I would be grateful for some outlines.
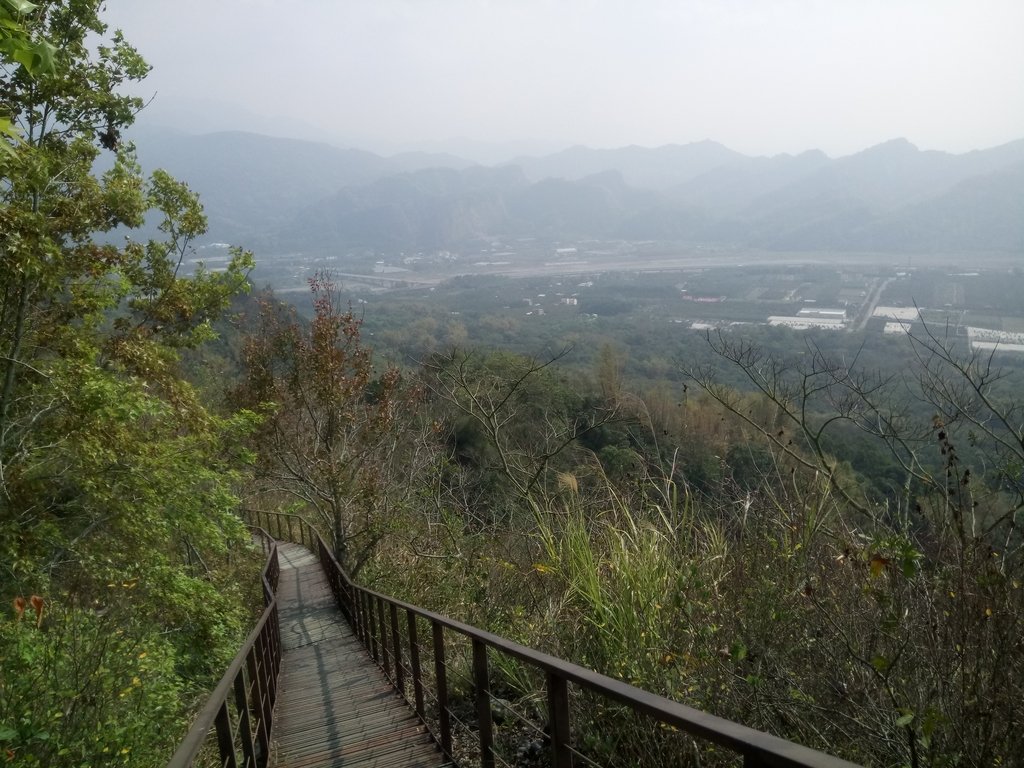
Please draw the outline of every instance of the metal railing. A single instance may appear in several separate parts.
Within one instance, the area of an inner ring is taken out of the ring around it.
[[[264,531],[276,540],[301,544],[314,552],[319,535],[303,516],[294,513],[272,512],[250,509],[242,509],[242,517],[254,530]]]
[[[710,742],[742,758],[744,768],[857,768],[855,764],[701,711],[463,623],[360,586],[351,581],[317,531],[298,515],[258,512],[255,519],[317,552],[341,610],[370,655],[431,731],[446,756],[453,760],[453,720],[461,720],[450,705],[451,646],[458,644],[468,650],[469,686],[474,699],[475,723],[466,730],[477,734],[479,762],[482,768],[493,768],[498,761],[495,749],[489,651],[519,662],[544,681],[546,727],[541,731],[553,768],[598,764],[574,745],[570,702],[573,694],[584,692],[647,717],[662,726]]]
[[[168,768],[189,768],[208,752],[216,750],[219,754],[219,765],[225,768],[264,768],[269,763],[273,717],[281,655],[281,645],[276,593],[280,571],[276,540],[264,530],[256,529],[267,556],[261,575],[265,609],[263,613],[168,764]],[[215,736],[216,748],[211,744]]]

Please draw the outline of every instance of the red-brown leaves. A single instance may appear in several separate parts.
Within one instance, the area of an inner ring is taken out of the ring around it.
[[[36,625],[37,627],[41,626],[43,618],[44,603],[43,598],[37,595],[32,595],[30,598],[30,602],[36,613],[37,619]]]
[[[36,614],[36,626],[40,627],[43,621],[44,607],[44,601],[41,596],[33,594],[28,600]],[[16,619],[19,623],[23,619],[27,604],[25,598],[21,596],[16,596],[13,601],[13,607]]]

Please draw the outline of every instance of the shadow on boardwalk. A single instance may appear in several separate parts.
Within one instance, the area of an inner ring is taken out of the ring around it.
[[[339,611],[317,558],[302,546],[282,542],[278,545],[281,569],[278,594],[283,655],[273,737],[272,765],[284,768],[307,768],[363,766],[400,766],[434,768],[448,764],[422,724],[359,643]]]

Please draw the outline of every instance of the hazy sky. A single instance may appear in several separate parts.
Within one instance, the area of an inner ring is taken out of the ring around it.
[[[248,112],[263,118],[242,128],[279,135],[315,135],[381,152],[459,136],[486,141],[532,139],[606,147],[633,144],[649,146],[713,139],[745,153],[770,154],[820,148],[832,155],[849,154],[890,138],[904,136],[922,148],[960,152],[1024,138],[1024,0],[505,0],[109,0],[106,20],[126,33],[155,68],[141,94],[157,96],[151,114],[204,128],[212,118],[243,124]]]

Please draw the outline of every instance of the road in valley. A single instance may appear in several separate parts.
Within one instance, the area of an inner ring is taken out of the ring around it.
[[[879,278],[875,280],[875,284],[870,293],[856,322],[851,326],[850,330],[855,331],[863,331],[868,321],[872,316],[885,289],[895,278],[889,277],[883,280]]]

